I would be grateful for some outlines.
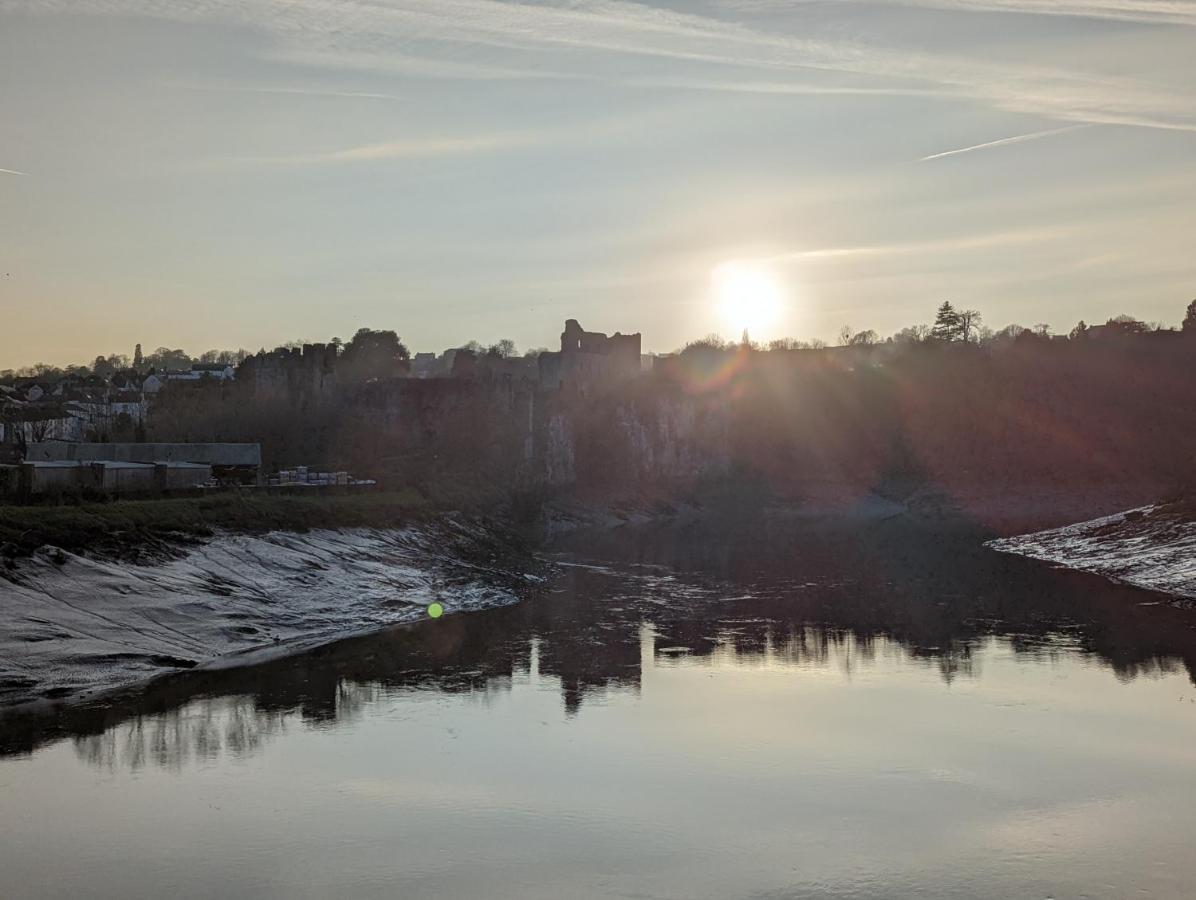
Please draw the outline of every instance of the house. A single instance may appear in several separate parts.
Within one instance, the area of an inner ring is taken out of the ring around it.
[[[35,381],[18,382],[17,389],[21,398],[27,401],[39,401],[49,393],[49,387]]]
[[[223,381],[232,380],[235,378],[235,368],[232,364],[216,363],[211,364],[201,363],[197,363],[192,366],[191,371],[196,378],[207,377],[216,378]]]
[[[0,406],[0,443],[25,443],[48,440],[62,440],[79,441],[85,437],[86,413],[76,405],[52,401],[40,402],[31,402],[18,405],[9,403]]]

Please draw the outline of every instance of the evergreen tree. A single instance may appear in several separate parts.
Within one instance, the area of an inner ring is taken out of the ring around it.
[[[1182,323],[1182,328],[1185,333],[1192,334],[1196,334],[1196,299],[1193,299],[1187,308],[1185,317]]]
[[[945,301],[939,308],[936,315],[935,322],[931,330],[931,337],[936,340],[946,342],[955,341],[960,335],[961,323],[959,314],[949,301]]]
[[[137,343],[135,347],[135,351],[133,359],[133,369],[140,371],[144,366],[144,360],[142,348],[140,343]]]

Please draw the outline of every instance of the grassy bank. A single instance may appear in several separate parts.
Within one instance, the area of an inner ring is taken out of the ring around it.
[[[219,530],[258,533],[274,530],[302,531],[314,528],[360,527],[392,527],[429,514],[442,506],[410,488],[401,491],[342,496],[285,496],[250,493],[224,493],[196,498],[106,502],[56,506],[0,506],[0,543],[6,556],[26,554],[46,544],[73,551],[89,551],[129,558],[162,556],[192,541],[207,537]]]

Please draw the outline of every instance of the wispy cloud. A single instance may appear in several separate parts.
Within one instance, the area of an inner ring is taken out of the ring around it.
[[[27,176],[30,174],[25,172],[10,169],[0,168],[0,174],[3,174],[17,176]]]
[[[352,91],[299,87],[282,87],[235,85],[200,85],[188,84],[179,86],[185,89],[203,92],[226,93],[243,93],[277,95],[291,95],[307,97],[321,97],[351,99],[366,99],[396,101],[402,101],[407,99],[400,95],[382,92]]]
[[[362,145],[324,153],[295,157],[298,162],[332,163],[369,161],[388,159],[405,159],[465,155],[526,145],[536,142],[540,135],[531,131],[447,138],[407,139]]]
[[[1030,243],[1036,244],[1065,237],[1073,233],[1071,228],[1037,228],[1001,231],[976,235],[882,244],[829,247],[795,251],[774,254],[755,261],[774,264],[828,261],[865,257],[879,257],[934,253],[938,254],[989,249],[997,247]]]
[[[293,152],[263,155],[226,156],[188,164],[187,169],[211,170],[234,169],[249,167],[341,165],[402,160],[431,160],[475,156],[525,148],[572,145],[590,146],[597,141],[626,138],[630,135],[642,134],[648,126],[660,126],[671,116],[685,118],[687,106],[675,104],[668,114],[652,108],[603,116],[583,116],[573,120],[537,126],[471,133],[420,133],[404,135],[385,140],[328,149],[297,149]]]
[[[955,96],[954,93],[931,87],[925,88],[878,85],[856,86],[778,81],[750,81],[740,79],[658,78],[632,78],[620,79],[619,83],[627,86],[675,90],[757,94],[783,96],[879,96],[934,97]]]
[[[1150,84],[1129,78],[1069,71],[1053,67],[986,62],[972,57],[869,45],[845,39],[812,40],[807,29],[786,31],[773,20],[756,22],[743,10],[700,15],[623,0],[576,0],[540,3],[488,0],[393,0],[385,4],[360,0],[247,0],[0,0],[0,11],[145,15],[187,22],[223,22],[264,31],[273,41],[271,52],[288,59],[350,68],[416,72],[431,77],[604,77],[617,82],[626,77],[602,57],[614,54],[709,68],[710,77],[690,81],[714,89],[743,88],[745,81],[734,69],[784,74],[796,86],[828,73],[875,80],[877,90],[925,87],[948,95],[971,98],[999,108],[1069,122],[1107,123],[1196,131],[1196,105],[1187,87]],[[1126,15],[1167,15],[1185,21],[1192,4],[1172,0],[1063,0],[1062,7],[1121,10]],[[924,0],[974,9],[985,3],[1047,12],[1048,0]]]
[[[918,6],[966,11],[998,12],[1106,19],[1150,24],[1196,26],[1196,4],[1188,0],[997,0],[996,0],[886,0],[897,5]],[[885,2],[885,0],[862,0],[870,3]],[[860,2],[860,0],[840,0],[840,2]]]
[[[1093,127],[1087,124],[1078,124],[1070,126],[1033,132],[1004,138],[932,154],[921,158],[920,162],[924,162],[973,152],[1031,141]]]
[[[258,156],[244,156],[206,160],[197,167],[204,170],[252,167],[284,167],[362,163],[396,160],[440,159],[467,156],[540,143],[547,137],[548,133],[530,131],[456,136],[434,136],[405,138],[346,147],[324,151]]]

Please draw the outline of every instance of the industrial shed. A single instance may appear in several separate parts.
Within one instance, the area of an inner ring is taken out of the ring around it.
[[[91,481],[89,485],[92,489],[114,494],[127,494],[150,493],[154,491],[156,486],[155,466],[151,464],[108,460],[101,460],[86,464],[91,474]]]
[[[21,464],[21,491],[39,495],[73,493],[80,491],[81,481],[81,468],[79,463],[71,461],[28,461]]]
[[[219,478],[251,484],[258,480],[261,464],[261,448],[259,443],[87,443],[68,441],[29,442],[25,459],[43,461],[102,461],[106,460],[150,464],[159,462],[200,464],[209,466],[212,474]]]
[[[205,464],[182,462],[154,462],[156,488],[160,491],[189,490],[202,485],[212,478],[212,466]]]

